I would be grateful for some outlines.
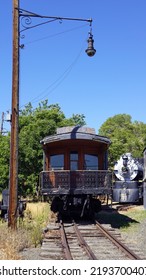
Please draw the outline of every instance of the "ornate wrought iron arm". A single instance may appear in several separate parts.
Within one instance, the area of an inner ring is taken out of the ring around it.
[[[62,22],[64,20],[72,21],[76,21],[89,22],[91,27],[92,23],[92,18],[88,19],[78,18],[62,17],[54,16],[49,16],[37,14],[23,9],[18,9],[19,15],[20,18],[21,16],[21,23],[24,28],[24,29],[20,31],[20,33],[28,29],[34,28],[44,24],[50,23],[50,22],[58,20],[58,21]],[[50,19],[46,21],[42,23],[41,23],[31,26],[28,27],[32,22],[31,18],[37,18],[46,19]]]
[[[23,9],[19,9],[19,16],[28,17],[33,17],[46,18],[60,20],[64,20],[79,21],[83,21],[87,22],[92,23],[92,18],[88,19],[78,18],[65,17],[51,16],[40,15],[29,11]]]

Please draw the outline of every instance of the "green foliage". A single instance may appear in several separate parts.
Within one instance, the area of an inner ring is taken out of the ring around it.
[[[9,154],[10,148],[10,139],[9,135],[5,136],[0,134],[0,192],[3,189],[8,187],[9,175],[9,162],[10,152]]]
[[[107,119],[104,123],[99,130],[99,134],[102,135],[109,137],[111,139],[112,143],[109,149],[109,164],[111,168],[117,160],[123,153],[130,152],[135,157],[141,157],[143,156],[142,152],[146,145],[146,124],[136,121],[132,122],[131,117],[130,115],[124,114],[119,114],[114,116]]]

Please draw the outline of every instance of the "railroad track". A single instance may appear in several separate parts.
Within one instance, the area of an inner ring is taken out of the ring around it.
[[[94,223],[81,222],[77,224],[74,220],[64,223],[61,219],[59,222],[55,223],[56,222],[50,223],[45,231],[43,240],[41,253],[40,255],[41,259],[56,259],[76,260],[84,260],[117,259],[115,260],[122,259],[134,259],[136,260],[141,259],[140,256],[135,253],[131,250],[125,245],[121,241],[121,236],[114,231],[108,224],[108,228],[102,225],[97,221],[92,222]]]

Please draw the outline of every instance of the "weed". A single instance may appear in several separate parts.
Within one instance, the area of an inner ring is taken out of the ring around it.
[[[29,246],[29,242],[28,239],[27,234],[24,230],[20,229],[19,228],[16,232],[10,229],[9,230],[6,223],[4,223],[0,225],[0,259],[3,260],[15,260],[20,259],[19,255],[19,251],[23,250],[24,248]],[[23,235],[23,239],[22,237]]]
[[[42,238],[42,230],[46,225],[47,220],[48,222],[49,216],[49,207],[48,203],[28,203],[27,205],[27,209],[25,212],[23,220],[19,219],[18,220],[18,229],[15,231],[9,229],[6,222],[0,222],[0,259],[3,260],[15,260],[20,259],[20,257],[19,252],[23,250],[25,248],[32,247],[36,247],[41,244]]]

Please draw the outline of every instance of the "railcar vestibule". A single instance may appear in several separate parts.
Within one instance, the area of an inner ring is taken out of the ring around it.
[[[89,198],[91,203],[91,197],[103,194],[108,194],[111,189],[111,183],[112,177],[111,172],[108,171],[108,148],[110,144],[110,140],[106,137],[101,136],[96,134],[94,129],[76,126],[78,127],[66,127],[57,129],[57,134],[45,137],[41,142],[44,155],[44,159],[43,170],[40,175],[41,194],[49,196],[49,198],[58,197],[66,205],[74,205],[75,201],[79,203],[81,201],[82,208]],[[58,203],[58,199],[57,201],[56,206]]]

